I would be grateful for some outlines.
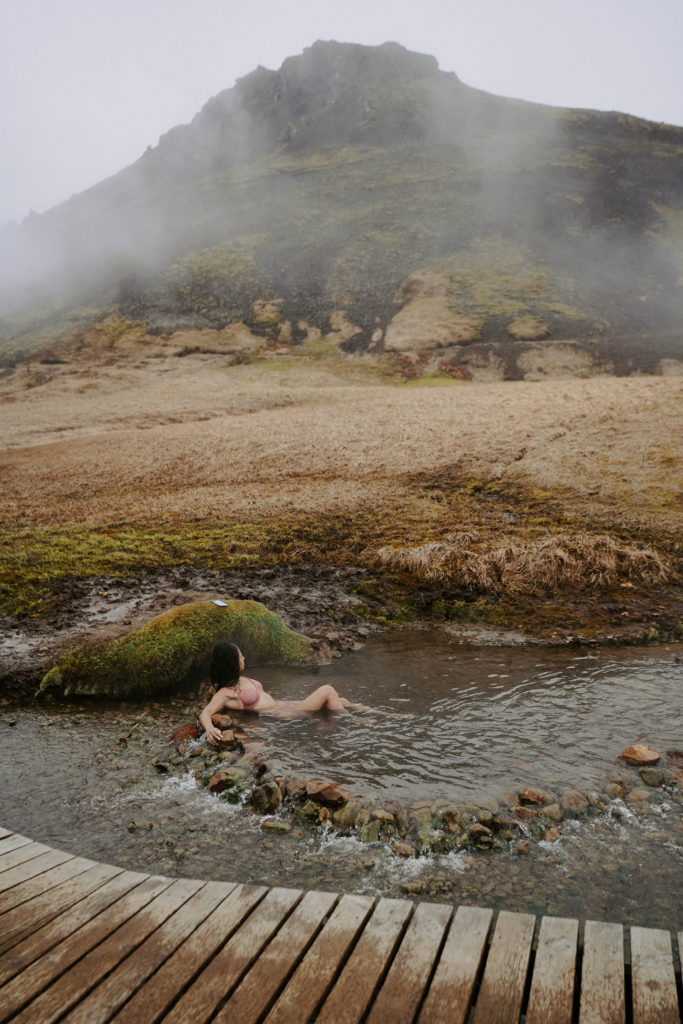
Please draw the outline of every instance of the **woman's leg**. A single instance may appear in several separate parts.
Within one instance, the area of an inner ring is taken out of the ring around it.
[[[305,699],[298,704],[302,711],[316,711],[325,708],[332,711],[341,711],[349,707],[350,703],[346,698],[340,697],[336,690],[331,685],[327,684],[322,686],[317,689]]]

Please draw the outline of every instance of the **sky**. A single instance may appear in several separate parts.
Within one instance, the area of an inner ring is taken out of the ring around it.
[[[389,40],[436,57],[442,70],[455,72],[465,84],[501,95],[554,105],[618,111],[683,126],[683,0],[327,0],[116,0],[0,0],[0,223],[22,220],[31,209],[40,213],[131,164],[168,129],[190,121],[208,99],[260,65],[275,69],[318,39],[378,45]]]

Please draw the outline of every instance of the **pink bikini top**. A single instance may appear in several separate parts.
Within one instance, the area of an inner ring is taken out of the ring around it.
[[[245,694],[240,688],[239,696],[244,708],[249,709],[253,708],[258,702],[263,691],[262,684],[256,680],[249,680],[255,686],[255,692],[251,691]]]

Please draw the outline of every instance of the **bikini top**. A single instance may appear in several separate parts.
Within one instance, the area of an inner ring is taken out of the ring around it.
[[[256,680],[249,680],[255,686],[255,691],[250,691],[246,693],[240,689],[239,696],[244,708],[249,709],[253,708],[258,702],[263,691],[262,684]]]

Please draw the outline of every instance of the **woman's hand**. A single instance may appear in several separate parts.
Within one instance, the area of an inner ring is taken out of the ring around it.
[[[222,731],[211,723],[206,725],[206,737],[209,743],[216,746],[222,739]]]

